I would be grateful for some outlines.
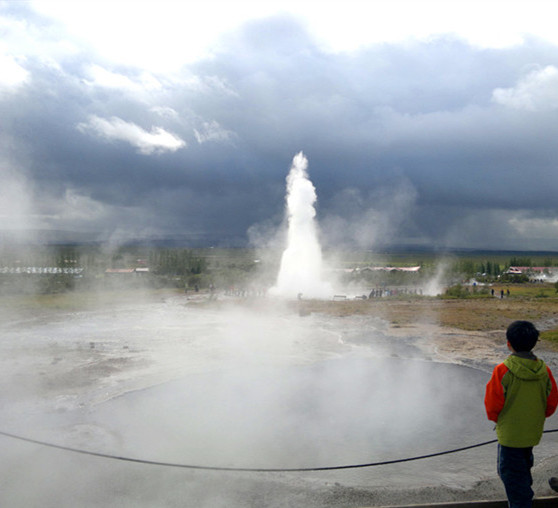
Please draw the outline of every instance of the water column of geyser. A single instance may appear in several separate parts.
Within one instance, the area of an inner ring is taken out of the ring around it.
[[[330,285],[322,280],[322,252],[318,237],[318,230],[315,218],[316,214],[314,206],[317,199],[315,189],[307,174],[308,162],[302,151],[294,157],[287,179],[286,198],[286,210],[288,226],[287,235],[287,246],[282,255],[280,267],[275,288],[270,289],[271,294],[283,297],[290,298],[300,295],[306,298],[328,298],[332,296],[333,291]]]

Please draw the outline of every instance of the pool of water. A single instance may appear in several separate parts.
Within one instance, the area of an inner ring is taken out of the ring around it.
[[[25,316],[2,322],[0,393],[2,429],[81,449],[144,460],[207,467],[283,469],[334,467],[397,460],[466,446],[494,438],[493,425],[484,416],[483,397],[488,373],[467,367],[430,361],[413,344],[413,337],[402,340],[390,337],[383,322],[359,317],[337,319],[318,315],[300,316],[281,311],[270,313],[190,307],[172,301],[90,312],[53,314],[39,317]],[[362,506],[383,490],[443,487],[466,490],[480,480],[495,477],[494,446],[429,459],[376,467],[297,473],[217,472],[144,465],[71,453],[3,439],[4,451],[0,500],[4,506],[208,506]],[[539,459],[552,452],[550,447],[539,450]],[[368,497],[357,497],[362,488]]]
[[[390,358],[350,358],[324,361],[305,366],[252,368],[193,375],[111,400],[87,412],[86,419],[119,435],[123,451],[153,459],[207,466],[253,468],[307,468],[368,463],[424,454],[473,443],[490,437],[491,433],[483,412],[482,399],[486,374],[468,367],[438,363]]]

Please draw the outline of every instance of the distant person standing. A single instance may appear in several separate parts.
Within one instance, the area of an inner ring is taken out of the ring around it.
[[[514,321],[506,331],[507,344],[512,354],[503,362],[496,366],[486,387],[485,406],[488,419],[496,422],[496,430],[498,441],[498,456],[497,463],[498,473],[504,485],[510,508],[531,508],[533,496],[531,469],[533,465],[533,447],[539,443],[542,436],[545,419],[554,413],[558,404],[558,389],[552,373],[543,360],[537,358],[532,352],[540,333],[530,321]]]

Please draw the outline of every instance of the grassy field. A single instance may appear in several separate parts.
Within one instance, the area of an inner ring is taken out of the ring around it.
[[[119,304],[131,304],[139,302],[159,301],[165,297],[184,293],[182,291],[169,289],[157,290],[135,290],[128,289],[124,290],[84,291],[70,291],[62,293],[50,294],[0,295],[0,308],[8,312],[25,312],[74,311],[87,310],[110,307]]]
[[[335,302],[317,301],[297,302],[302,313],[318,312],[327,313],[339,316],[352,315],[374,315],[386,320],[395,326],[410,326],[415,323],[429,323],[444,327],[473,331],[489,332],[506,329],[510,322],[519,319],[533,321],[541,332],[541,339],[558,345],[558,295],[553,285],[535,285],[523,284],[494,286],[496,296],[502,288],[506,296],[510,289],[510,296],[503,299],[484,294],[477,297],[463,298],[437,298],[405,297]]]
[[[426,298],[389,300],[388,298],[379,300],[338,302],[318,301],[300,302],[299,306],[306,312],[321,312],[340,316],[360,314],[365,315],[376,315],[395,325],[410,325],[416,322],[437,324],[441,326],[473,331],[488,331],[504,329],[512,320],[521,319],[535,321],[539,323],[551,323],[558,318],[558,299],[535,300],[520,298],[506,298],[502,300],[495,298],[448,299]]]

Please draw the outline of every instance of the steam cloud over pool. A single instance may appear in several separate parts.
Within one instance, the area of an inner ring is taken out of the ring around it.
[[[376,318],[299,315],[286,307],[262,308],[194,306],[185,299],[69,314],[58,311],[41,317],[4,319],[1,363],[2,429],[65,445],[109,454],[159,461],[206,466],[260,468],[323,467],[397,459],[466,445],[493,438],[492,427],[484,417],[481,400],[487,373],[462,366],[432,362],[415,337],[401,340],[390,335],[384,323]],[[370,492],[434,485],[467,488],[485,476],[493,475],[493,449],[415,463],[343,471],[272,474],[200,472],[116,462],[72,454],[14,441],[5,441],[2,474],[10,478],[0,494],[4,506],[31,506],[41,501],[41,506],[178,506],[187,501],[201,507],[236,506],[284,506],[287,502],[311,507],[339,505],[335,492],[348,496],[355,488]],[[346,499],[342,506],[359,506]]]

